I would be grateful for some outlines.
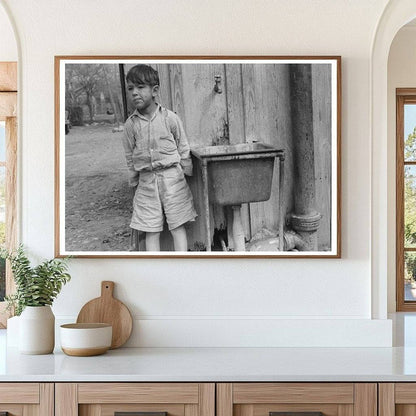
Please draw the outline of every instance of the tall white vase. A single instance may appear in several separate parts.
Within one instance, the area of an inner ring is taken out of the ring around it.
[[[19,351],[23,354],[48,354],[53,352],[54,346],[54,342],[55,318],[50,306],[27,306],[25,308],[20,316],[19,323]]]

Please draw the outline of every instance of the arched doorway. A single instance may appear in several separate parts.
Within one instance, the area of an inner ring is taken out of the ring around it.
[[[388,58],[391,44],[397,32],[407,23],[416,17],[416,3],[412,0],[394,0],[388,3],[381,17],[375,34],[371,57],[371,126],[372,148],[371,169],[372,183],[371,227],[372,233],[371,242],[372,274],[372,319],[387,319],[388,267],[389,263],[394,255],[389,248],[388,241],[389,237],[388,228],[390,221],[394,221],[395,211],[389,210],[387,202],[391,196],[388,187],[388,139],[388,95],[387,91],[388,69]]]
[[[17,245],[17,116],[17,70],[18,52],[17,43],[12,24],[4,4],[0,1],[0,36],[2,40],[0,44],[0,246],[10,250]],[[6,315],[4,311],[4,296],[13,291],[13,282],[9,266],[2,260],[0,264],[0,327],[5,326]]]

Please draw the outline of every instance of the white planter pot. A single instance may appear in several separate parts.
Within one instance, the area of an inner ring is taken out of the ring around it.
[[[7,346],[10,347],[18,347],[19,343],[19,322],[20,318],[19,316],[15,316],[15,317],[8,318],[7,323]]]
[[[50,306],[34,306],[36,307],[27,306],[20,316],[19,323],[19,351],[23,354],[48,354],[53,352],[55,338],[54,334],[55,324],[55,318],[51,309]]]

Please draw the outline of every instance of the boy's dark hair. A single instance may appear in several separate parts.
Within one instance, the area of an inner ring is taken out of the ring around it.
[[[138,64],[140,65],[136,65],[129,70],[126,77],[126,80],[131,82],[136,85],[141,84],[148,85],[152,87],[159,84],[159,76],[157,71],[148,65]]]

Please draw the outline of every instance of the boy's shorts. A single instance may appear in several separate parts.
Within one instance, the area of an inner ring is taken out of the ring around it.
[[[193,205],[193,200],[191,192],[187,183],[181,166],[177,165],[165,169],[154,171],[144,171],[140,172],[139,183],[136,190],[133,202],[133,212],[130,227],[145,232],[160,232],[163,230],[164,218],[164,214],[170,231],[190,221],[194,221],[197,215]]]

